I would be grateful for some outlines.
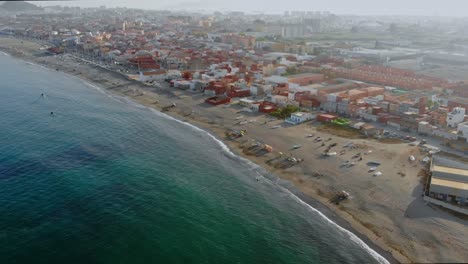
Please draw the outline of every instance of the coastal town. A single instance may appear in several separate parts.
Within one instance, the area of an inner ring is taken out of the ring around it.
[[[468,170],[468,41],[454,35],[467,34],[468,21],[460,19],[426,18],[423,23],[417,18],[399,19],[335,15],[329,12],[307,11],[288,11],[281,15],[251,14],[240,12],[196,12],[156,11],[122,8],[87,8],[50,6],[21,13],[3,10],[0,19],[0,50],[47,67],[75,75],[102,86],[108,91],[129,97],[138,102],[208,130],[223,140],[236,153],[249,159],[289,182],[304,194],[320,201],[347,221],[354,222],[353,228],[390,254],[399,262],[462,262],[467,260]]]

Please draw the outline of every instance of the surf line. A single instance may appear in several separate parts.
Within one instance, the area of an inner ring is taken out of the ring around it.
[[[370,254],[375,260],[382,264],[389,264],[389,261],[382,256],[368,245],[356,235],[352,232],[342,227],[333,221],[321,212],[301,199],[296,195],[286,188],[280,185],[274,183],[270,180],[268,178],[264,177],[266,179],[272,184],[280,188],[289,195],[295,200],[299,203],[305,206],[310,210],[314,212],[324,219],[334,227],[349,236],[350,240],[354,242],[360,246],[364,250]],[[232,152],[226,144],[207,131],[187,122],[184,122],[178,119],[152,108],[146,107],[154,113],[158,115],[185,125],[188,126],[197,131],[203,133],[208,136],[218,144],[222,149],[225,152],[232,157],[234,157],[246,163],[253,168],[263,168],[258,165],[254,163],[249,160],[237,155]]]

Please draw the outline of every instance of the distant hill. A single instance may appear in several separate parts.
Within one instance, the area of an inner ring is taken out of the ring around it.
[[[42,8],[37,6],[33,4],[22,1],[0,1],[0,10],[2,10],[12,12],[18,12],[31,11],[42,10]]]

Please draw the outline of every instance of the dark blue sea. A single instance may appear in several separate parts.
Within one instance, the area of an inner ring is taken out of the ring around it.
[[[121,97],[110,95],[75,77],[34,65],[0,54],[1,79],[0,84],[0,263],[133,263],[378,263],[378,257],[353,235],[339,227],[280,186],[266,179],[256,181],[261,169],[235,156],[209,134]]]

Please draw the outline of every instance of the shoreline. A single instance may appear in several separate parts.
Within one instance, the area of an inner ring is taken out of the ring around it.
[[[190,114],[185,116],[183,108],[191,108],[189,103],[176,111],[171,110],[166,112],[161,112],[162,106],[161,101],[167,103],[173,100],[182,100],[178,94],[187,95],[191,97],[197,95],[173,89],[169,91],[147,86],[135,81],[129,81],[121,74],[108,70],[82,64],[79,70],[72,67],[72,72],[69,64],[67,68],[66,62],[61,63],[60,58],[46,57],[49,61],[41,63],[41,57],[36,57],[32,53],[28,54],[23,50],[22,56],[18,56],[9,52],[0,46],[0,50],[11,56],[26,62],[30,62],[52,70],[57,66],[64,67],[59,71],[77,78],[86,83],[99,89],[108,94],[121,96],[136,103],[157,111],[177,121],[208,133],[219,144],[226,146],[227,150],[244,162],[249,162],[268,173],[288,182],[289,186],[279,185],[305,205],[310,206],[309,210],[315,210],[326,218],[357,237],[372,250],[369,254],[374,251],[391,263],[402,262],[411,262],[418,261],[413,257],[409,257],[393,247],[387,244],[387,242],[357,220],[354,215],[329,204],[327,197],[321,196],[318,192],[322,186],[316,186],[315,190],[301,186],[301,180],[297,176],[301,171],[288,172],[276,170],[265,165],[260,165],[265,161],[260,158],[251,157],[244,154],[239,146],[239,141],[224,140],[223,137],[226,126],[220,123],[224,122],[222,110],[218,109],[214,116],[218,123],[212,123],[212,116],[205,113],[198,115]],[[89,72],[110,74],[118,83],[115,87],[109,86],[108,82],[103,83],[97,82]],[[119,87],[121,81],[128,84],[126,88]],[[144,95],[135,95],[136,89]],[[351,240],[352,235],[348,234]],[[200,108],[205,106],[196,106]],[[361,246],[366,250],[365,246]]]
[[[344,219],[340,217],[314,197],[309,197],[300,192],[294,185],[292,189],[282,185],[274,183],[268,179],[269,183],[278,186],[294,198],[297,202],[307,206],[309,210],[313,211],[333,225],[341,232],[345,232],[347,236],[361,247],[379,263],[399,263],[390,253],[377,246],[367,237],[358,232]],[[243,163],[250,163],[254,166],[275,177],[282,179],[264,167],[259,165],[238,153],[233,149],[228,146],[226,141],[208,128],[201,128],[195,124],[181,120],[182,116],[176,115],[176,116],[168,114],[155,107],[151,107],[141,104],[130,97],[124,96],[123,97],[149,109],[157,111],[162,116],[189,127],[200,132],[205,133],[222,148],[226,152],[234,158]],[[78,79],[88,85],[93,86],[107,95],[113,96],[115,95],[122,96],[121,94],[115,93],[106,88],[102,87],[88,79],[73,74],[69,72],[65,72],[61,72]],[[29,64],[46,68],[52,70],[54,69],[46,65],[31,61],[26,60],[4,51],[0,47],[0,52]],[[104,71],[106,69],[100,69]]]
[[[374,244],[370,239],[355,231],[351,225],[323,204],[313,197],[309,197],[300,192],[295,186],[289,187],[274,183],[262,173],[262,177],[269,179],[267,184],[276,185],[295,199],[299,203],[307,207],[308,209],[324,219],[341,232],[343,232],[355,243],[356,243],[379,263],[399,263],[391,254]],[[108,96],[118,96],[127,99],[148,109],[157,111],[160,116],[190,127],[190,128],[202,133],[206,133],[214,141],[223,148],[223,151],[227,152],[230,156],[238,161],[255,167],[255,169],[260,169],[271,176],[281,179],[282,178],[274,174],[267,169],[257,164],[237,153],[227,145],[225,141],[208,128],[202,128],[189,122],[185,122],[181,120],[181,116],[175,116],[167,114],[158,109],[141,104],[130,97],[123,96],[109,91],[108,89],[101,87],[87,79],[81,78],[68,72],[60,72],[75,78],[77,78],[82,82],[99,90]],[[43,67],[49,70],[53,70],[52,68],[39,64],[23,60],[10,54],[1,51],[9,56],[32,65]]]

